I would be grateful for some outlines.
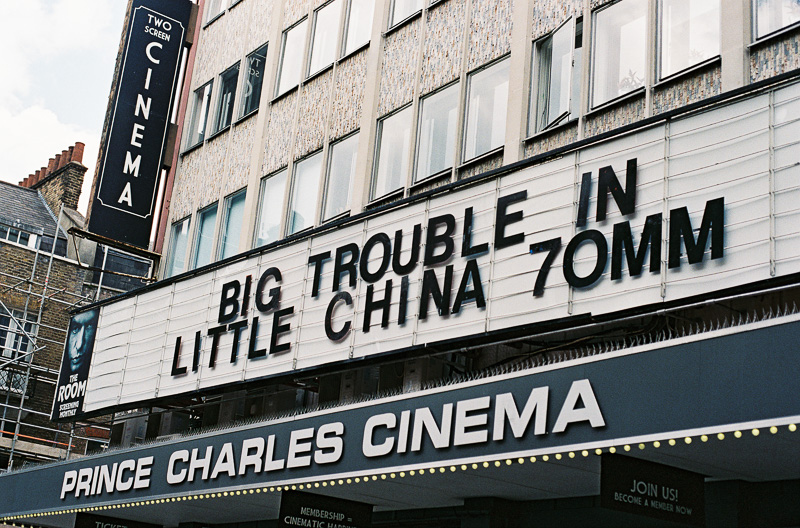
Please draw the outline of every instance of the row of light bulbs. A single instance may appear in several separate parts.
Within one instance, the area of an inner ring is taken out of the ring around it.
[[[209,499],[252,494],[269,493],[293,490],[307,490],[381,480],[401,478],[420,475],[464,471],[471,469],[476,470],[482,468],[509,466],[513,465],[515,460],[507,459],[502,461],[476,463],[436,467],[369,476],[327,480],[319,482],[255,488],[243,490],[203,493],[192,495],[92,507],[74,508],[49,512],[42,512],[13,517],[0,518],[1,521],[28,519],[44,516],[88,512],[96,512],[124,508],[136,507],[177,502]],[[579,452],[573,451],[551,455],[532,456],[527,459],[531,464],[540,461],[561,460],[565,458],[589,457],[591,453],[588,449]],[[645,442],[634,446],[626,444],[619,448],[612,446],[606,450],[610,453],[617,453],[620,449],[626,453],[635,449],[644,450],[649,446]],[[11,526],[17,528],[38,528],[32,524],[18,524],[11,522]],[[777,434],[779,430],[778,426],[772,426],[767,429],[770,434]],[[755,437],[761,435],[761,429],[755,428],[749,432]],[[680,440],[670,438],[666,443],[670,446],[675,446]],[[693,443],[693,438],[687,435],[682,441],[687,445]],[[737,430],[731,434],[738,439],[744,435],[743,431]],[[698,437],[701,442],[706,443],[711,438],[704,434]],[[651,446],[658,449],[663,445],[661,441],[653,441]],[[726,434],[722,432],[715,435],[719,441],[726,439]],[[791,432],[796,432],[797,424],[791,424],[786,428]],[[527,460],[523,457],[515,459],[517,464],[524,464]],[[605,450],[598,448],[592,452],[596,455],[602,455]]]

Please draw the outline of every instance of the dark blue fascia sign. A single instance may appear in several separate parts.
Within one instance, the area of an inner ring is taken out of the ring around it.
[[[148,247],[167,131],[183,46],[193,4],[187,0],[133,0],[128,28],[110,124],[105,144],[89,222],[89,230],[93,233],[143,248]]]
[[[286,491],[281,493],[281,501],[278,522],[278,526],[282,528],[308,527],[317,528],[370,528],[373,506],[365,503],[315,494],[296,491]]]
[[[676,344],[652,345],[590,357],[541,368],[275,420],[30,469],[0,476],[0,502],[11,515],[248,487],[273,486],[376,473],[550,453],[569,445],[570,450],[593,449],[631,441],[641,436],[678,433],[759,421],[796,419],[800,412],[800,377],[796,376],[796,343],[800,341],[800,322],[794,321],[725,333]]]

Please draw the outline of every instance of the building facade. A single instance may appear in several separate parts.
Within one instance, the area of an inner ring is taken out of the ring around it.
[[[152,249],[162,253],[161,281],[76,311],[99,314],[85,395],[63,408],[88,419],[113,412],[112,449],[100,456],[0,476],[5,522],[70,528],[93,522],[143,522],[166,526],[681,526],[797,526],[800,516],[794,498],[800,486],[797,361],[800,182],[800,6],[795,0],[437,1],[386,0],[215,0],[199,2],[173,114],[174,137]],[[24,496],[33,481],[47,482],[39,499]]]

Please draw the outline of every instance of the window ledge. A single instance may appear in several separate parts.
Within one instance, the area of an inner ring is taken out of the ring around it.
[[[547,128],[543,130],[537,132],[529,136],[523,140],[523,143],[528,143],[543,137],[546,137],[553,133],[557,131],[559,132],[565,129],[569,128],[578,124],[578,118],[571,118],[551,128]]]
[[[204,143],[205,139],[203,140],[198,142],[185,148],[180,154],[180,156],[184,156],[201,147]]]
[[[339,64],[358,54],[362,51],[369,48],[370,42],[368,41],[363,44],[355,48],[355,49],[344,55],[335,62]]]
[[[408,16],[394,25],[387,29],[383,36],[387,37],[393,33],[406,26],[411,24],[415,20],[422,17],[423,10],[421,9]]]
[[[438,172],[428,176],[413,183],[410,188],[410,191],[413,191],[421,187],[432,184],[445,179],[449,179],[452,175],[452,166]]]
[[[310,75],[304,80],[303,84],[308,83],[319,77],[332,70],[334,66],[333,62],[326,66]]]
[[[404,189],[402,187],[398,189],[385,194],[372,200],[366,205],[365,209],[373,209],[394,201],[398,200],[402,198],[404,193]]]
[[[350,210],[346,210],[322,221],[322,225],[333,223],[337,221],[345,219],[350,217]]]
[[[619,96],[616,98],[601,104],[601,105],[593,108],[586,113],[584,117],[589,117],[604,111],[642,97],[645,95],[646,87],[642,86],[626,94]]]
[[[504,145],[493,149],[471,159],[466,161],[456,168],[459,171],[469,168],[480,163],[485,160],[493,157],[499,153],[502,153],[504,150]]]
[[[207,28],[217,20],[223,16],[226,12],[227,11],[223,10],[222,11],[206,22],[203,26],[203,30],[207,29]]]
[[[244,1],[242,0],[233,0],[231,3],[230,7],[228,9],[229,11],[233,9],[235,7],[239,5]]]
[[[800,30],[800,20],[790,25],[775,31],[764,36],[747,45],[747,49],[751,50],[766,44],[773,43],[774,41],[786,36],[786,35]]]
[[[272,105],[291,94],[299,90],[299,83],[291,88],[282,93],[275,96],[270,102],[271,106]]]
[[[217,131],[210,135],[207,139],[207,141],[211,141],[217,137],[222,135],[226,132],[231,128],[231,125],[227,125],[227,126]]]
[[[721,64],[721,56],[717,55],[684,69],[663,78],[653,85],[653,88],[660,88],[679,80],[682,80],[700,71],[716,65]]]
[[[235,126],[240,124],[247,120],[258,113],[259,109],[260,108],[255,108],[255,109],[244,115],[239,117],[233,124]]]

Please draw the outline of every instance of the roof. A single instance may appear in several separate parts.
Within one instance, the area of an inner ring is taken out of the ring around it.
[[[0,181],[0,223],[17,226],[34,233],[42,233],[52,236],[57,221],[55,216],[46,204],[43,198],[37,190],[29,189],[5,182]]]

